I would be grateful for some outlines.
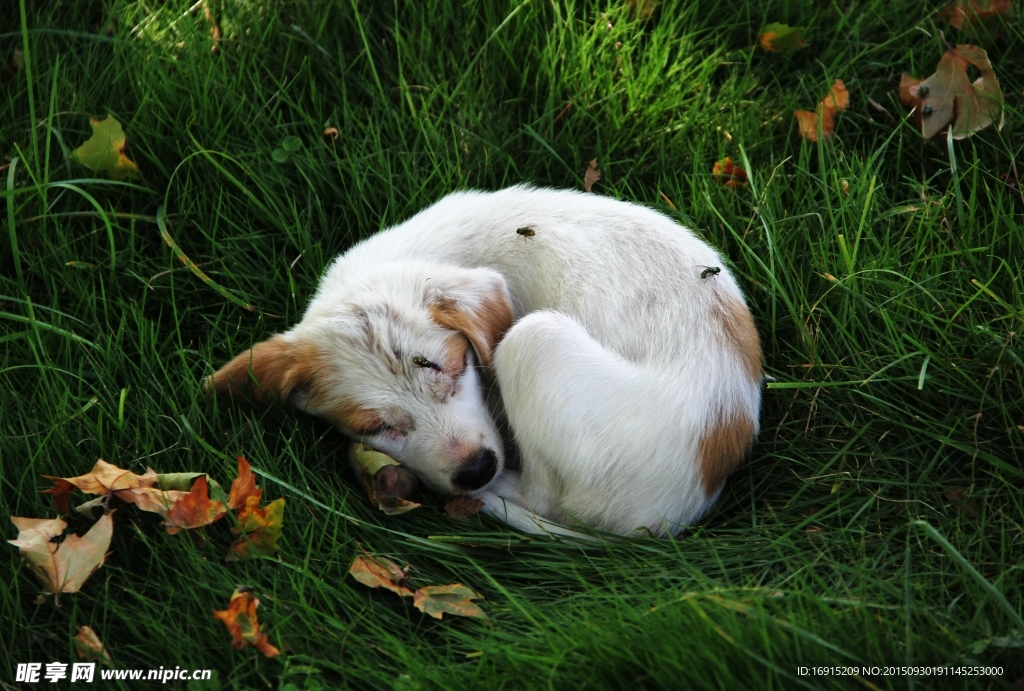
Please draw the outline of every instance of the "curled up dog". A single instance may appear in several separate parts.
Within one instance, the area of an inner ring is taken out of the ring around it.
[[[261,403],[278,399],[335,423],[342,432],[397,459],[422,482],[443,493],[470,495],[484,500],[484,511],[523,531],[565,533],[580,525],[625,536],[675,534],[709,510],[757,434],[762,380],[759,337],[741,292],[721,257],[689,230],[647,207],[580,192],[515,187],[492,193],[470,191],[453,193],[405,222],[357,244],[331,264],[300,323],[240,354],[213,375],[209,382],[218,393],[247,393]]]

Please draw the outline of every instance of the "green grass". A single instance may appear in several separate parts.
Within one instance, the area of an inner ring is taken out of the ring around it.
[[[923,142],[894,95],[901,71],[929,75],[942,53],[932,2],[875,0],[838,4],[793,0],[662,2],[647,21],[634,18],[624,2],[329,2],[208,0],[223,33],[216,53],[202,8],[183,17],[192,0],[35,2],[0,17],[0,61],[25,49],[25,66],[1,88],[5,224],[0,250],[0,519],[13,539],[9,516],[55,516],[42,475],[78,476],[100,458],[140,472],[208,471],[224,484],[234,476],[234,455],[243,453],[261,472],[267,498],[287,498],[282,550],[275,558],[227,564],[228,524],[210,527],[205,545],[162,530],[157,516],[119,508],[110,557],[80,593],[36,606],[37,584],[12,547],[0,558],[0,681],[12,689],[17,662],[75,661],[71,636],[85,623],[97,631],[121,668],[214,668],[224,689],[331,688],[759,688],[1002,689],[1024,674],[1024,348],[1024,199],[1014,187],[1021,150],[1024,33],[1020,22],[986,45],[1006,96],[1006,126],[952,144]],[[342,459],[345,440],[325,423],[282,408],[260,409],[203,395],[200,379],[237,352],[297,321],[329,259],[356,240],[407,217],[451,190],[521,183],[578,188],[593,157],[603,172],[595,193],[652,205],[688,225],[726,253],[750,300],[773,381],[765,393],[760,441],[709,517],[677,540],[644,540],[590,549],[538,539],[524,544],[496,521],[453,522],[442,515],[443,497],[426,496],[423,509],[391,519],[370,508]],[[368,590],[346,576],[357,545],[412,566],[413,584],[463,582],[483,594],[489,621],[429,619],[390,593]],[[88,118],[109,112],[122,122],[144,177],[137,185],[103,181],[65,157],[89,135]],[[849,664],[976,662],[1005,668],[1002,677],[828,679],[795,676],[806,662]],[[277,660],[230,648],[227,632],[211,615],[243,583],[254,587]],[[792,110],[812,107],[835,77],[845,80],[854,102],[829,143],[800,142]],[[811,47],[787,56],[753,50],[760,27],[774,21],[806,26]],[[751,184],[735,192],[715,183],[710,167],[726,155],[750,168]],[[159,236],[158,212],[179,247],[235,299],[225,297],[184,268]],[[289,135],[304,142],[286,163],[275,163],[271,153]],[[77,514],[68,521],[79,533],[90,524]]]

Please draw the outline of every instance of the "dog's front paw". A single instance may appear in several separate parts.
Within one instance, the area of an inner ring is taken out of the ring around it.
[[[373,477],[375,494],[382,497],[407,499],[415,493],[418,487],[418,479],[407,469],[401,465],[387,465],[378,470]]]

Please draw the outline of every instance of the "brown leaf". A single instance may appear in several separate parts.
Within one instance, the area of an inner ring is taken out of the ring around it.
[[[256,487],[255,477],[247,460],[241,456],[237,456],[238,466],[238,474],[231,486],[228,499],[228,508],[234,510],[246,506],[249,498],[254,497],[258,503],[263,490]]]
[[[920,106],[922,135],[928,140],[952,125],[953,139],[962,139],[993,123],[996,115],[1000,116],[997,128],[1001,130],[1003,123],[1001,112],[1003,96],[992,66],[985,51],[973,45],[959,45],[944,52],[934,74],[914,85],[913,78],[905,74],[901,83],[901,101],[908,106]],[[981,76],[972,83],[967,72],[969,64],[981,71]]]
[[[485,503],[481,500],[465,496],[457,496],[451,498],[446,504],[444,508],[445,514],[449,517],[458,520],[468,520],[469,517],[478,513]]]
[[[739,186],[746,185],[749,179],[745,170],[740,167],[735,165],[730,157],[726,157],[713,165],[712,173],[716,180],[727,187],[735,190]]]
[[[459,583],[440,586],[429,586],[417,589],[414,595],[413,605],[422,612],[438,619],[442,619],[444,612],[454,615],[487,619],[486,615],[480,607],[470,600],[483,598],[469,588]]]
[[[270,555],[279,550],[278,541],[281,534],[285,504],[285,498],[278,498],[262,509],[258,508],[259,494],[248,497],[245,507],[240,511],[237,517],[240,530],[245,536],[233,544],[226,558],[228,562],[249,558],[256,555]],[[233,529],[233,532],[238,533],[239,529]]]
[[[635,17],[642,20],[648,19],[652,14],[658,3],[653,0],[626,0],[626,5]]]
[[[1012,17],[1013,11],[1011,0],[952,0],[938,12],[938,18],[945,21],[958,30],[962,30],[973,25],[989,25],[985,28],[996,29],[1001,28],[1002,22],[996,24],[992,21]]]
[[[836,79],[829,91],[822,99],[817,106],[816,112],[797,110],[794,114],[798,122],[799,130],[802,137],[813,142],[818,141],[820,123],[820,134],[827,138],[834,133],[835,125],[835,113],[840,112],[848,108],[850,104],[850,96],[842,80]]]
[[[208,493],[208,487],[206,475],[202,475],[195,481],[190,492],[176,502],[167,513],[165,524],[168,533],[173,534],[185,529],[192,529],[208,525],[223,517],[228,512],[223,502],[210,500]]]
[[[29,568],[43,585],[43,592],[50,594],[71,593],[77,592],[89,577],[103,564],[111,541],[113,527],[112,512],[101,517],[84,536],[69,535],[60,544],[50,541],[55,537],[61,535],[68,525],[63,520],[16,517],[10,519],[20,531],[17,539],[7,541],[17,547]]]
[[[105,649],[97,634],[88,626],[81,626],[73,640],[79,658],[111,665],[113,664],[112,658]]]
[[[248,592],[241,592],[237,589],[232,595],[228,608],[222,611],[214,611],[213,616],[222,621],[232,636],[232,645],[235,649],[240,650],[247,645],[254,647],[266,656],[272,658],[280,655],[280,650],[269,643],[267,635],[261,631],[256,612],[260,602]]]
[[[357,554],[348,572],[359,582],[371,588],[383,587],[403,597],[413,596],[413,591],[407,588],[404,584],[408,577],[409,565],[403,569],[393,562],[385,558],[372,556],[360,546],[361,554]]]
[[[54,504],[58,511],[65,514],[69,512],[70,495],[75,487],[86,493],[98,495],[112,494],[122,501],[136,504],[139,509],[165,516],[169,508],[187,493],[178,491],[165,491],[157,487],[157,474],[151,469],[141,476],[99,459],[88,474],[72,478],[44,477],[55,481],[55,487],[42,492],[54,495]]]
[[[601,179],[601,173],[597,166],[597,158],[590,161],[584,177],[584,185],[585,191],[590,192],[592,191],[592,186]]]

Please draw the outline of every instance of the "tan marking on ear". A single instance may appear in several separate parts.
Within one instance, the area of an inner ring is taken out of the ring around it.
[[[728,296],[716,296],[719,300],[711,313],[719,323],[730,346],[738,356],[745,370],[753,381],[760,382],[762,374],[761,369],[761,352],[759,336],[749,311],[743,302]]]
[[[317,367],[317,353],[311,345],[293,343],[278,334],[271,338],[255,345],[252,349],[242,352],[206,380],[205,389],[221,394],[227,393],[233,396],[251,396],[255,402],[263,404],[276,399],[286,400],[296,386],[309,384],[313,372]]]
[[[444,373],[450,376],[455,376],[462,372],[465,362],[466,352],[470,345],[468,340],[461,332],[450,336],[445,339],[445,356],[440,365]]]
[[[493,351],[512,325],[513,315],[512,307],[503,294],[496,292],[483,298],[479,307],[471,311],[464,308],[454,300],[441,298],[429,304],[428,309],[433,320],[442,326],[455,330],[463,334],[471,343],[482,366],[488,370],[492,370]]]
[[[364,432],[385,424],[378,411],[364,407],[352,401],[345,401],[331,408],[326,416],[337,424],[360,437]]]
[[[698,444],[698,456],[702,486],[708,499],[713,496],[722,486],[727,478],[741,463],[753,442],[756,431],[755,423],[747,416],[741,413],[733,412],[719,419],[702,436]]]

